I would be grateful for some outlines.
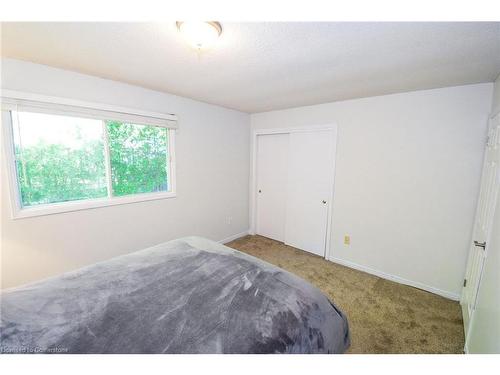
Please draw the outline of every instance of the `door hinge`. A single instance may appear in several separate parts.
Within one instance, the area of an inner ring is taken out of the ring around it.
[[[464,279],[463,283],[463,287],[466,287],[467,283],[467,279]]]

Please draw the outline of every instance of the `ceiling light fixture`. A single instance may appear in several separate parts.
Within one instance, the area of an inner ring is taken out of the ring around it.
[[[218,39],[222,32],[222,27],[220,23],[215,21],[201,22],[187,21],[189,22],[181,22],[177,21],[176,24],[178,30],[190,45],[199,50],[210,48]]]

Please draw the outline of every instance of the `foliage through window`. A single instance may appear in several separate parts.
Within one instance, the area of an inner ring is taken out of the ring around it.
[[[16,172],[21,206],[26,207],[38,206],[48,204],[92,199],[120,197],[136,194],[164,192],[171,191],[169,136],[169,129],[165,127],[49,114],[11,111]]]
[[[131,194],[164,191],[168,191],[168,170],[167,165],[168,143],[167,128],[129,124],[109,120],[106,124],[108,133],[111,165],[112,185],[113,195],[120,196]]]

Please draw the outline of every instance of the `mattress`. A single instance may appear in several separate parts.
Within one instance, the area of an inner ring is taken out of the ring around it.
[[[318,289],[302,279],[268,263],[215,242],[199,237],[186,237],[122,256],[39,282],[3,291],[1,295],[0,352],[5,353],[342,353],[349,347],[350,339],[347,317]]]

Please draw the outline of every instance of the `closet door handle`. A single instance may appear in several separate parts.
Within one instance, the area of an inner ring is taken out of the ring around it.
[[[327,203],[326,200],[322,200],[322,203],[325,204]]]
[[[486,246],[486,242],[483,242],[481,243],[477,241],[474,241],[474,244],[475,246],[483,248],[483,250],[484,250]]]

